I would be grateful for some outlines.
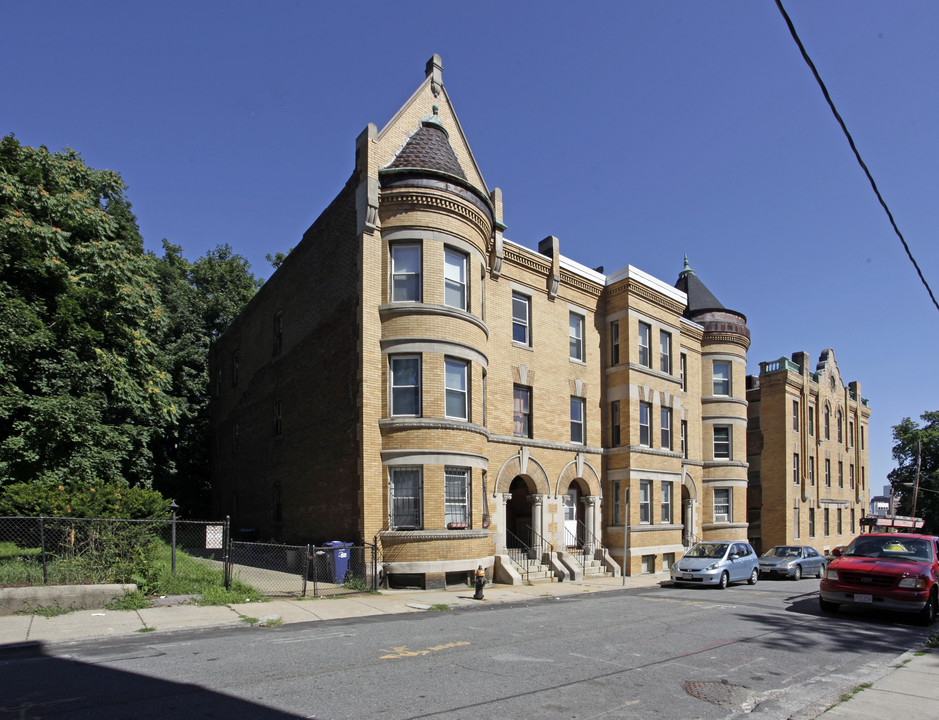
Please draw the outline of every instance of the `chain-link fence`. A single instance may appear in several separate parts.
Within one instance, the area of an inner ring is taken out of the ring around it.
[[[302,546],[252,542],[232,541],[230,555],[229,578],[234,577],[256,588],[268,596],[314,597],[335,596],[376,590],[379,583],[376,547],[372,545],[356,546],[350,543],[333,542],[323,546]]]
[[[51,585],[147,582],[142,570],[156,552],[176,569],[177,555],[193,558],[224,572],[225,588],[230,588],[234,579],[244,582],[266,596],[315,597],[342,595],[376,590],[380,581],[376,547],[372,545],[356,546],[350,543],[335,542],[320,546],[230,541],[229,521],[96,519],[48,517],[0,517],[0,587]]]
[[[171,563],[175,564],[177,551],[199,558],[223,562],[228,530],[227,521],[217,522],[179,520],[146,520],[40,517],[0,517],[0,587],[22,586],[140,582],[142,570],[157,544],[167,547]]]

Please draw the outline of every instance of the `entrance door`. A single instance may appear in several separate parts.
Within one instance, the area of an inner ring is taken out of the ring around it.
[[[564,510],[565,544],[576,547],[581,547],[583,543],[578,521],[578,511],[580,507],[580,489],[575,485],[571,485],[565,497]]]

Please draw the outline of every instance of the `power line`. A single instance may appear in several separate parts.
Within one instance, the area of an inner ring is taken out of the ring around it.
[[[853,152],[886,214],[905,251],[927,291],[935,307],[939,310],[939,305],[930,287],[911,252],[908,245],[896,223],[892,214],[881,194],[868,168],[862,158],[851,135],[833,102],[827,88],[808,54],[797,33],[791,20],[783,6],[781,0],[775,0],[777,6],[782,15],[797,46],[819,85],[828,104],[846,137]]]

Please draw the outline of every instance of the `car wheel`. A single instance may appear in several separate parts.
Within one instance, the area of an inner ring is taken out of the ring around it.
[[[802,569],[801,565],[797,565],[794,569],[793,576],[793,580],[797,581],[801,579],[802,575]]]
[[[748,585],[755,585],[758,581],[759,577],[759,573],[757,569],[753,569],[750,576],[748,580]]]
[[[937,602],[936,593],[931,593],[929,599],[923,609],[918,616],[918,620],[921,625],[930,626],[935,622],[937,614]]]
[[[816,578],[822,579],[824,576],[826,565],[825,563],[821,563],[816,574]]]
[[[722,591],[727,588],[729,584],[729,576],[727,572],[723,572],[720,578],[719,583],[719,587]]]
[[[820,608],[822,612],[829,613],[834,613],[838,611],[839,607],[837,603],[830,602],[820,598]]]

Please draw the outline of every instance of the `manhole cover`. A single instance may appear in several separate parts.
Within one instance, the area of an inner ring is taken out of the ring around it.
[[[725,680],[720,681],[685,681],[683,688],[687,694],[705,701],[727,708],[739,708],[749,700],[751,692],[746,688],[732,684]]]

